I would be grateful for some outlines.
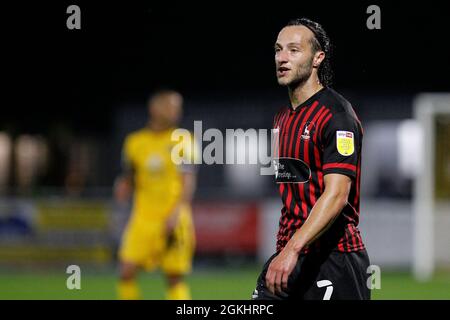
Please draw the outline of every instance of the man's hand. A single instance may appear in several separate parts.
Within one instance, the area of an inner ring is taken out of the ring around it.
[[[291,246],[287,245],[271,262],[269,266],[268,270],[266,274],[266,285],[270,292],[274,294],[282,294],[286,291],[288,282],[288,277],[292,272],[296,265],[299,255],[298,251],[294,250]]]

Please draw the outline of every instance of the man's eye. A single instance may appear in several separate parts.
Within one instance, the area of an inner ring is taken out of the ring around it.
[[[299,50],[295,48],[290,49],[290,51],[294,53],[300,52],[299,51]]]

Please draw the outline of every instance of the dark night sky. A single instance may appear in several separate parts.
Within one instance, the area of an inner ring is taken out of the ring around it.
[[[277,87],[274,74],[273,45],[279,29],[291,18],[306,16],[323,24],[334,44],[335,87],[372,92],[448,91],[450,87],[449,75],[448,12],[443,5],[427,1],[425,7],[405,2],[394,5],[387,2],[339,1],[327,3],[316,1],[275,2],[271,4],[248,4],[210,1],[205,4],[187,2],[183,4],[167,3],[162,6],[143,2],[119,1],[113,4],[106,2],[68,1],[60,3],[21,4],[4,11],[6,27],[4,70],[3,76],[7,81],[8,107],[3,108],[0,127],[38,130],[42,130],[51,122],[64,120],[83,128],[100,128],[116,106],[127,101],[143,101],[150,91],[162,86],[170,86],[192,95],[200,95],[212,92],[241,93],[273,90]],[[82,12],[82,30],[66,30],[66,7],[71,4],[79,4]],[[369,4],[378,4],[381,8],[382,30],[368,30],[366,26],[366,9]]]

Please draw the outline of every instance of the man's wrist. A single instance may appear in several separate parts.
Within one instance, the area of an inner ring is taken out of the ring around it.
[[[305,245],[303,243],[300,239],[296,239],[295,237],[292,237],[290,241],[288,242],[287,247],[293,251],[294,252],[298,254],[300,254],[301,251]]]

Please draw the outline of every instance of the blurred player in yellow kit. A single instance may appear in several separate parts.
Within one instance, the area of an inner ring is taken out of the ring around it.
[[[118,286],[118,295],[120,299],[137,299],[141,297],[136,281],[137,272],[141,269],[151,271],[159,267],[164,273],[167,283],[166,299],[191,299],[190,290],[183,277],[191,271],[195,243],[194,230],[191,215],[191,202],[196,186],[196,173],[194,162],[199,153],[196,147],[194,139],[190,133],[181,142],[172,140],[172,132],[176,129],[182,113],[183,98],[178,92],[166,90],[158,92],[149,99],[148,106],[150,119],[147,126],[127,136],[123,148],[123,156],[124,172],[116,180],[114,188],[115,199],[119,202],[127,202],[134,189],[132,213],[122,237],[122,241],[119,252],[120,268],[120,280]],[[172,152],[178,149],[177,155],[186,163],[177,165],[173,160]]]

